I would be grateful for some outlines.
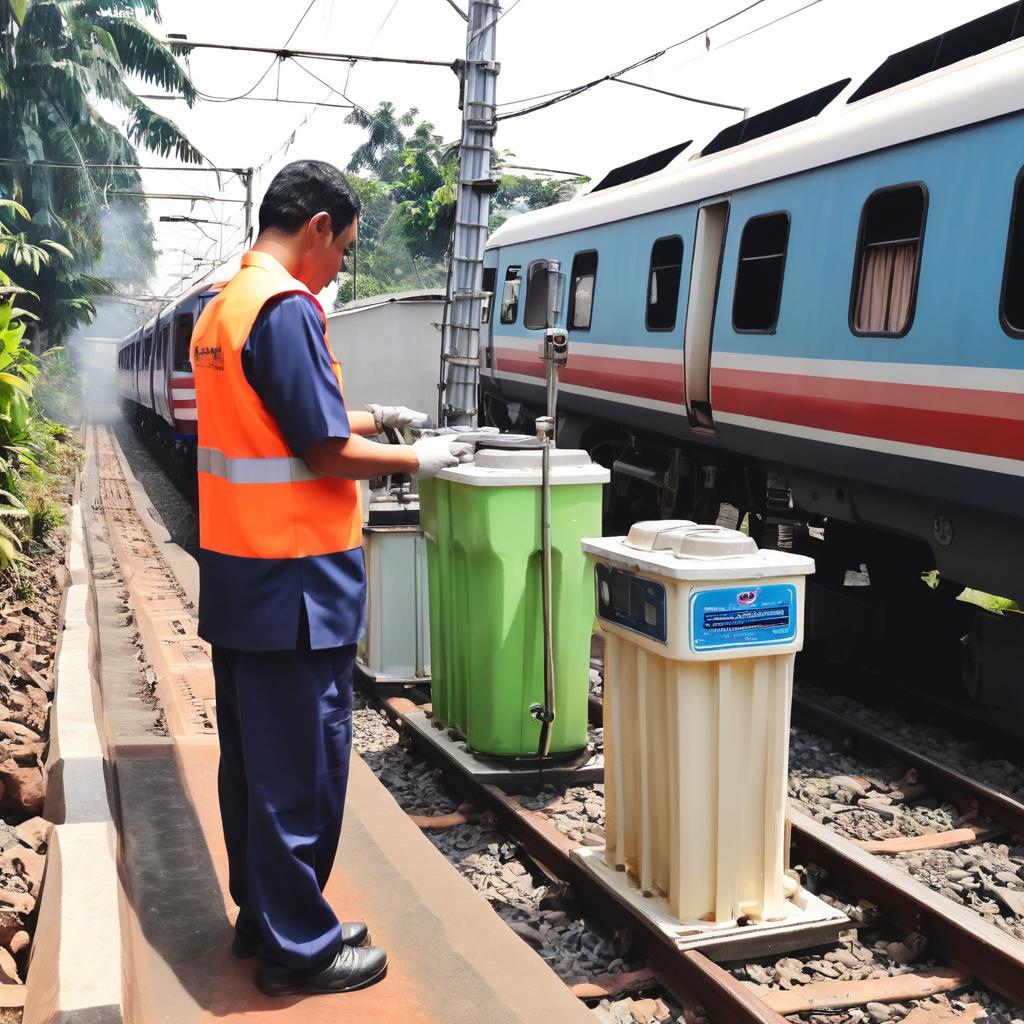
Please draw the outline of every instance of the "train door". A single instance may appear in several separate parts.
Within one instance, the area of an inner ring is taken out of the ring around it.
[[[699,430],[714,431],[710,383],[711,356],[714,322],[730,203],[726,199],[707,203],[699,208],[693,250],[688,301],[684,333],[684,383],[686,407],[691,426]]]
[[[170,414],[167,383],[168,379],[170,322],[169,318],[161,324],[158,334],[157,347],[154,360],[154,386],[153,390],[154,404],[154,409],[161,418],[168,419]]]

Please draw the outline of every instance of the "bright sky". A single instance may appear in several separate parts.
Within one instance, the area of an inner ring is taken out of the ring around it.
[[[843,77],[865,75],[890,53],[1005,4],[1002,0],[765,0],[752,10],[626,76],[659,88],[760,110]],[[749,0],[503,0],[506,13],[497,27],[498,104],[570,87],[611,72],[698,32],[749,4]],[[516,155],[513,163],[583,172],[596,179],[612,167],[685,140],[706,138],[741,115],[607,82],[579,97],[500,125],[495,145]],[[348,110],[270,102],[199,102],[190,110],[181,100],[149,100],[154,107],[177,122],[217,166],[259,168],[254,189],[256,205],[274,173],[290,159],[316,157],[344,165],[365,134],[343,122]],[[466,25],[445,0],[315,0],[289,46],[325,51],[449,60],[464,56]],[[391,100],[403,111],[414,106],[448,141],[459,137],[458,82],[447,68],[303,61],[310,71],[361,106],[373,110],[380,101]],[[309,0],[161,0],[162,32],[186,34],[188,40],[282,47]],[[186,215],[227,224],[156,224],[161,256],[155,291],[172,294],[200,260],[238,252],[243,210],[239,203],[152,201],[152,215]],[[270,55],[194,50],[188,65],[201,92],[222,97],[247,93],[271,64],[275,66],[251,95],[345,104],[345,100],[289,61],[278,64]],[[213,175],[159,171],[144,174],[148,192],[195,192],[239,200],[244,193],[237,179],[225,176],[220,190]]]

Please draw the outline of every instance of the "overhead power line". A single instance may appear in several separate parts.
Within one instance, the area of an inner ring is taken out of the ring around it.
[[[238,204],[244,205],[247,200],[241,199],[185,193],[155,193],[109,189],[106,194],[150,199],[195,201],[216,202]]]
[[[619,79],[623,75],[658,60],[672,50],[700,38],[706,37],[711,31],[743,15],[766,2],[768,0],[753,0],[753,2],[735,12],[664,48],[646,56],[618,70],[566,90],[550,98],[521,109],[497,115],[497,120],[506,120],[541,110],[579,95],[607,81]]]
[[[563,170],[541,167],[505,163],[495,169],[498,174],[505,170],[518,170],[561,175],[573,178],[580,177],[588,177],[582,172],[572,172]]]
[[[750,108],[695,97],[670,91],[618,77],[609,80],[618,84],[626,85],[694,103],[742,112],[746,115]],[[814,0],[815,3],[821,0]]]
[[[279,63],[279,58],[271,61],[265,70],[249,89],[243,93],[233,97],[225,97],[207,93],[197,90],[197,95],[210,102],[231,102],[248,98],[266,79],[270,73]],[[311,0],[291,31],[283,46],[288,46],[296,34],[317,1]]]
[[[181,172],[225,173],[238,174],[242,172],[243,168],[185,165],[143,165],[123,163],[111,163],[89,162],[77,163],[42,160],[29,161],[15,158],[0,158],[0,164],[33,167],[65,169],[112,169]]]
[[[813,7],[825,0],[813,0],[803,6],[778,17],[745,33],[730,39],[716,48],[722,49],[752,35],[769,28],[812,7]]]
[[[202,93],[199,97],[204,100],[227,103],[244,101],[249,102],[265,102],[309,106],[320,106],[338,109],[351,109],[351,104],[328,103],[319,100],[284,98],[273,96],[248,96],[226,97]],[[161,101],[177,101],[186,98],[181,94],[136,94],[141,99]]]
[[[334,62],[373,62],[452,68],[456,66],[456,61],[442,61],[417,58],[391,57],[296,49],[246,46],[234,44],[198,42],[170,39],[165,42],[176,49],[213,49],[231,51],[265,53],[273,54],[282,59],[304,58]]]

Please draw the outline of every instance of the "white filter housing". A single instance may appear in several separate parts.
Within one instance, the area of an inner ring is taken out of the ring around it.
[[[607,865],[627,872],[644,894],[664,896],[671,919],[708,925],[780,921],[792,915],[793,882],[786,878],[785,831],[789,727],[794,657],[801,647],[805,575],[814,571],[811,558],[758,548],[752,539],[737,531],[673,521],[635,524],[628,537],[585,540],[582,547],[595,564],[598,617],[605,639],[604,722]]]
[[[429,607],[425,542],[421,528],[415,524],[374,525],[376,510],[397,504],[386,500],[373,502],[370,509],[370,525],[363,527],[363,543],[367,582],[366,630],[359,647],[360,667],[379,684],[398,684],[428,681],[430,676]],[[418,519],[418,503],[411,505]]]

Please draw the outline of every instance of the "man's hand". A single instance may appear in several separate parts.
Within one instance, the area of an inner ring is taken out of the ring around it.
[[[443,436],[423,438],[414,443],[411,447],[419,462],[419,468],[412,474],[417,480],[432,477],[445,468],[451,468],[468,459],[474,449],[474,444],[459,441],[457,434]]]
[[[381,432],[386,428],[391,428],[401,432],[409,428],[420,429],[427,427],[430,418],[428,414],[419,412],[402,406],[383,406],[371,403],[366,408],[372,414],[377,433]]]

